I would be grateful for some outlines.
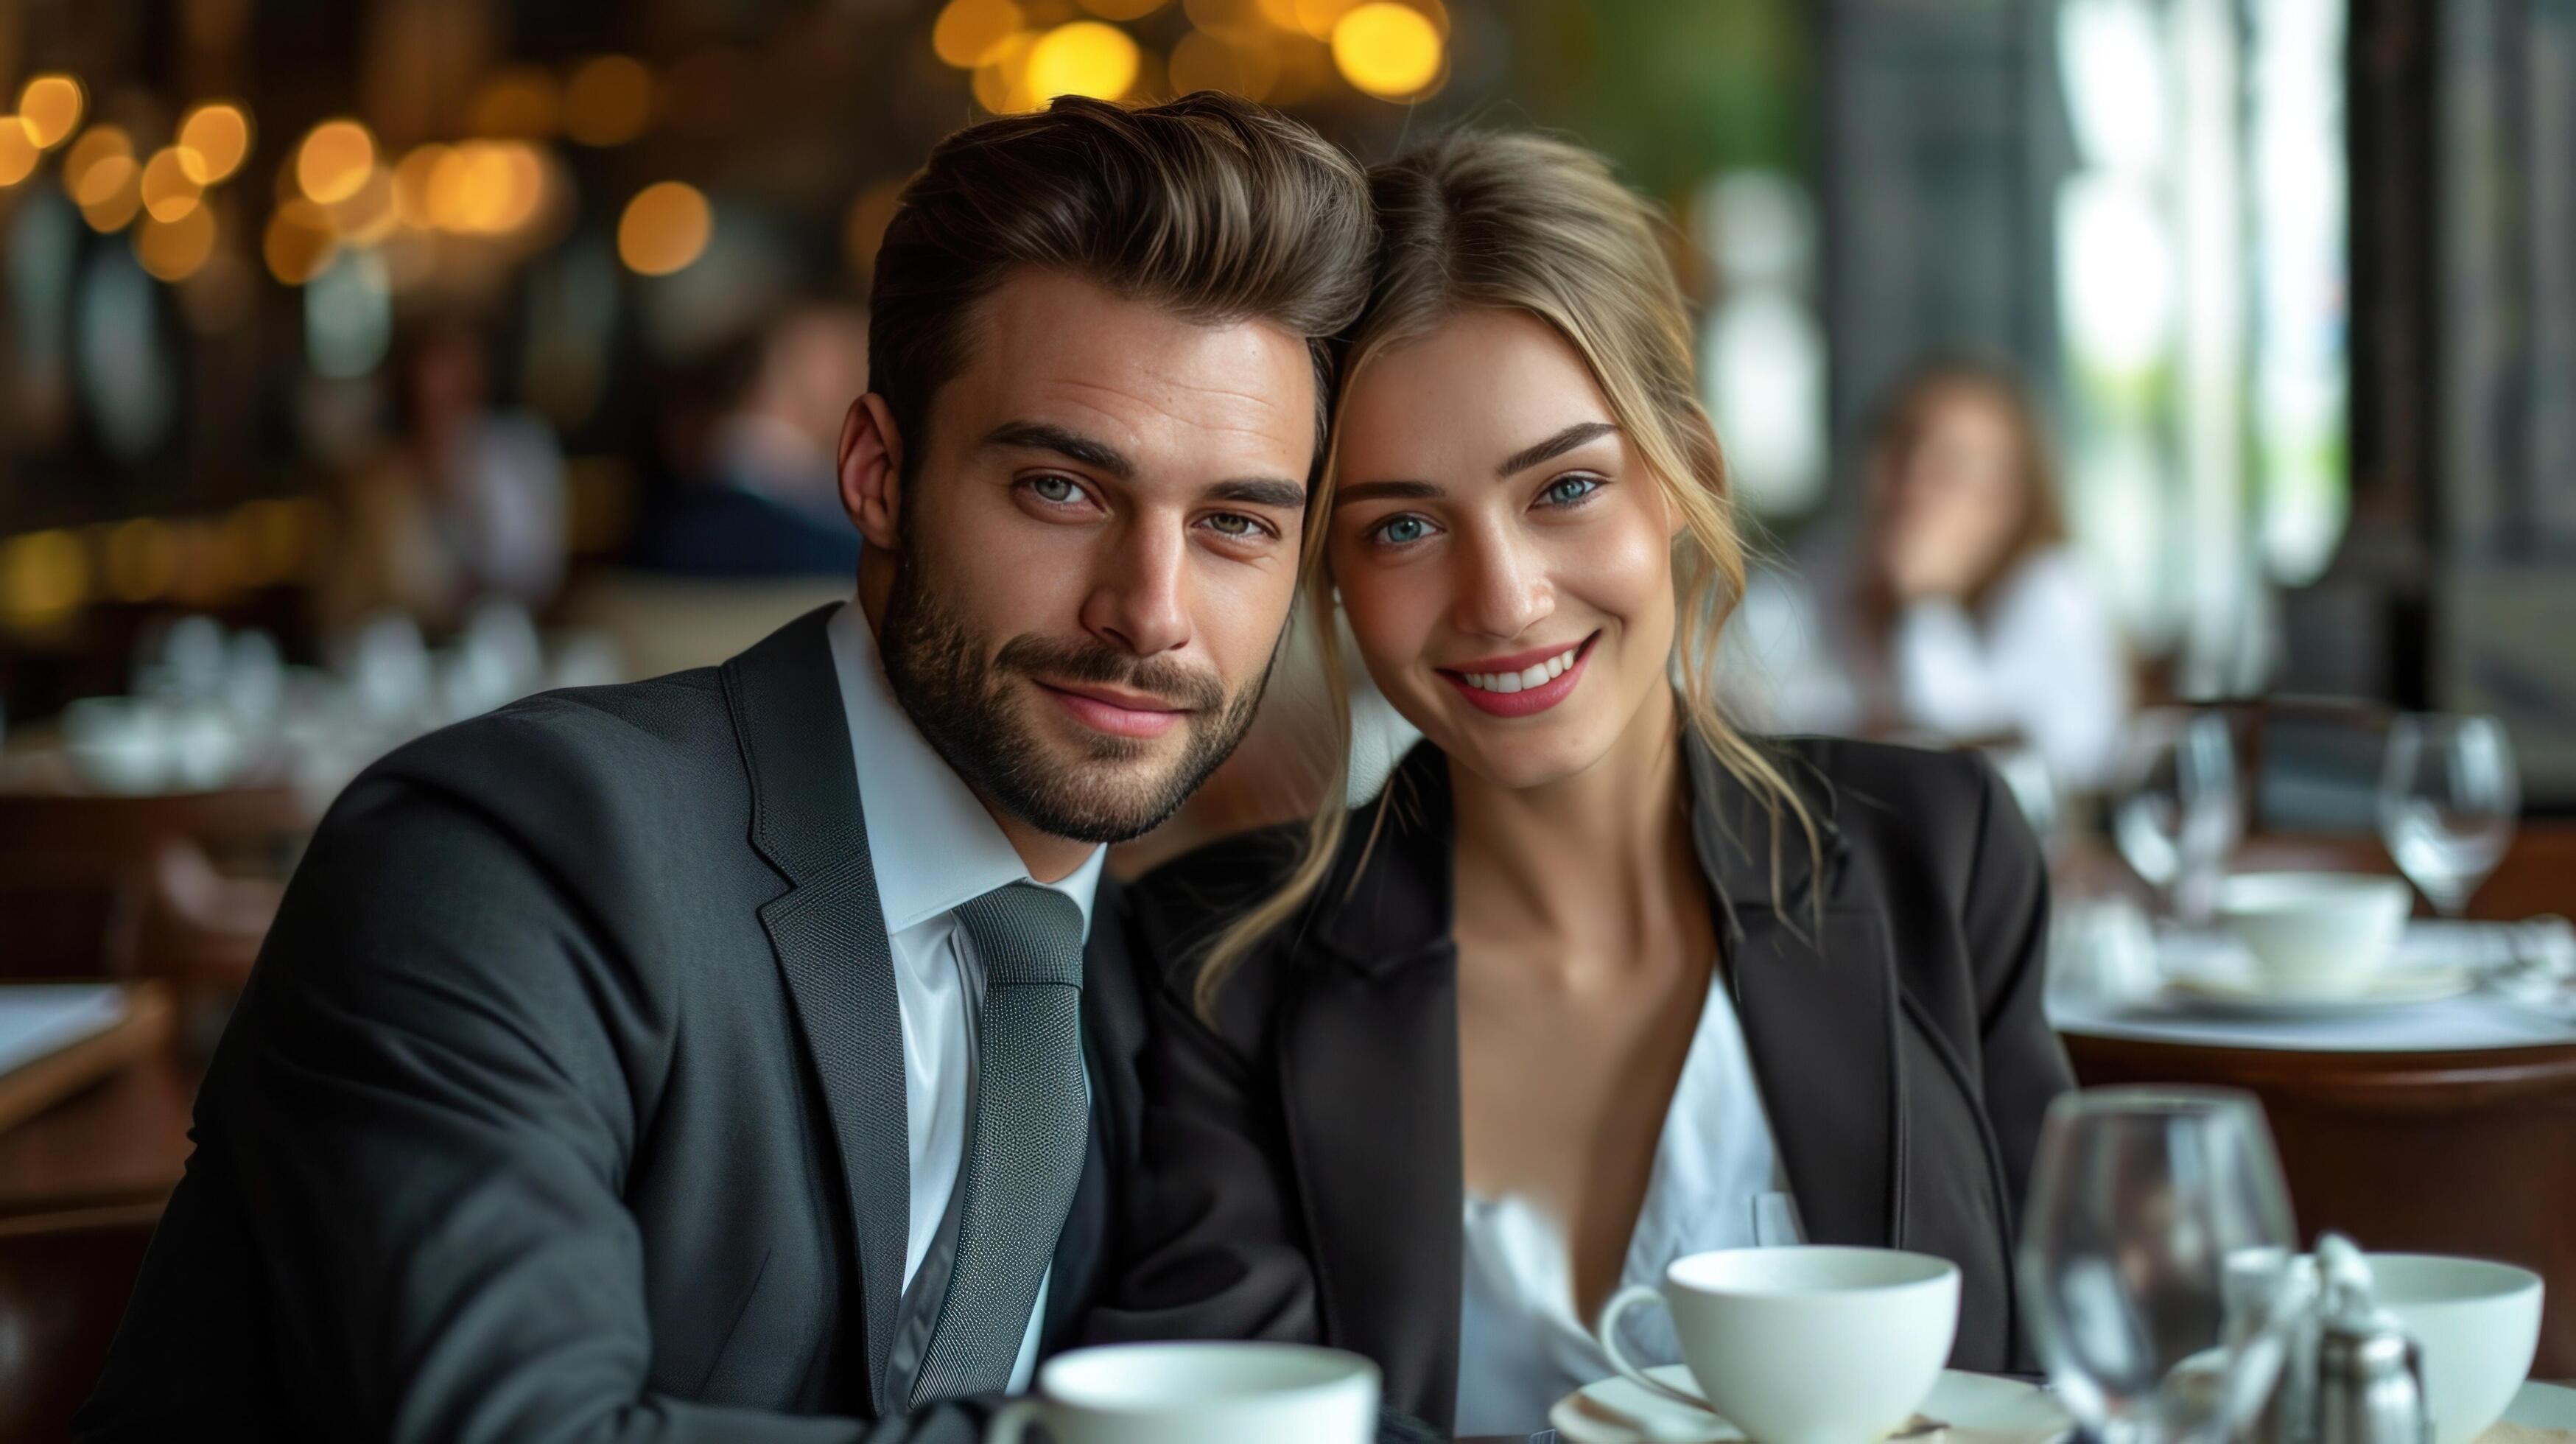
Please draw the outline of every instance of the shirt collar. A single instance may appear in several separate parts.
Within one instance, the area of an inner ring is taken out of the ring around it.
[[[875,635],[863,608],[853,600],[836,611],[826,626],[849,730],[864,825],[883,919],[889,934],[901,933],[1003,885],[1032,880],[1023,862],[987,809],[920,733],[885,679]],[[1106,850],[1095,846],[1080,868],[1049,886],[1076,902],[1087,935]]]

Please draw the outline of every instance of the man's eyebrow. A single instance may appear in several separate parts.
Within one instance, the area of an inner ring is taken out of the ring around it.
[[[1251,477],[1218,482],[1208,488],[1204,494],[1206,500],[1270,507],[1286,510],[1302,509],[1308,493],[1301,483],[1279,478]]]
[[[1550,460],[1604,435],[1615,433],[1619,429],[1609,422],[1591,421],[1570,425],[1554,435],[1507,457],[1496,469],[1497,478],[1506,478]]]
[[[984,436],[984,445],[1049,451],[1123,481],[1133,479],[1134,465],[1125,455],[1107,444],[1054,424],[1031,421],[1012,421],[996,427]]]
[[[1336,504],[1382,499],[1433,499],[1445,495],[1442,489],[1430,482],[1414,480],[1385,480],[1354,483],[1339,487],[1334,498]]]

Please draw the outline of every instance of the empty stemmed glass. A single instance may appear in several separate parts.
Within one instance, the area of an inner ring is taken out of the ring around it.
[[[2053,1390],[2081,1425],[2106,1444],[2168,1444],[2225,1440],[2260,1412],[2278,1378],[2296,1305],[2295,1233],[2286,1191],[2260,1106],[2248,1095],[2217,1088],[2099,1089],[2062,1096],[2051,1108],[2043,1126],[2018,1260],[2018,1285]]]
[[[2218,713],[2156,708],[2135,718],[2124,745],[2113,815],[2114,836],[2124,858],[2139,877],[2169,897],[2176,913],[2188,921],[2203,921],[2211,912],[2217,880],[2242,831],[2242,817],[2232,737],[2225,718]]]
[[[2501,723],[2492,717],[2413,714],[2397,717],[2391,729],[2378,802],[2382,838],[2400,868],[2442,915],[2456,917],[2501,860],[2512,839],[2519,808],[2518,782],[2510,741]]]

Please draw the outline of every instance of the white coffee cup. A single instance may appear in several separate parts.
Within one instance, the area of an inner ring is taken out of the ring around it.
[[[2413,897],[2403,879],[2370,875],[2304,872],[2246,873],[2225,879],[2218,896],[2218,913],[2254,961],[2256,975],[2270,988],[2286,996],[2330,997],[2350,995],[2369,985],[2391,957],[2403,933]]]
[[[2436,1444],[2467,1444],[2501,1419],[2532,1367],[2540,1330],[2544,1285],[2538,1273],[2510,1265],[2456,1256],[2367,1253],[2375,1298],[2420,1346],[2423,1386]]]
[[[1711,1409],[1761,1444],[1867,1444],[1903,1426],[1934,1387],[1950,1352],[1957,1324],[1960,1277],[1956,1265],[1937,1257],[1886,1249],[1808,1246],[1726,1250],[1685,1256],[1669,1266],[1662,1289],[1634,1285],[1611,1298],[1597,1328],[1602,1346],[1624,1376],[1655,1393],[1700,1407],[1703,1402],[1660,1384],[1625,1357],[1617,1335],[1620,1318],[1633,1306],[1660,1300],[1669,1307],[1685,1361]]]
[[[1033,1425],[1042,1425],[1055,1444],[1292,1444],[1369,1444],[1376,1434],[1380,1369],[1362,1356],[1334,1349],[1277,1343],[1178,1342],[1102,1346],[1071,1351],[1050,1360],[1039,1370],[1037,1395],[1013,1401],[992,1420],[985,1444],[1017,1444]]]

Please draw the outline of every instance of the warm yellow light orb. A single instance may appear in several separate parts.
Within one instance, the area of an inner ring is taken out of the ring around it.
[[[1097,21],[1079,21],[1060,26],[1041,37],[1029,53],[1026,84],[1031,100],[1038,106],[1067,93],[1106,100],[1119,98],[1135,83],[1141,59],[1134,40],[1117,27]]]
[[[564,112],[565,129],[573,141],[602,148],[624,144],[642,134],[650,119],[653,99],[652,75],[641,62],[624,55],[606,55],[589,60],[574,72],[566,93]]]
[[[1023,13],[1011,0],[949,0],[933,24],[932,46],[942,61],[961,70],[991,63],[999,49],[1022,28]]]
[[[230,102],[211,102],[190,110],[177,132],[177,148],[190,178],[202,186],[218,184],[236,172],[250,152],[251,133],[247,113]]]
[[[32,138],[28,128],[18,116],[0,115],[0,187],[15,185],[32,174],[41,156],[41,151]]]
[[[318,124],[306,137],[298,152],[295,168],[297,183],[307,198],[324,205],[347,199],[365,184],[376,159],[375,142],[366,128],[355,120],[339,119]]]
[[[1331,42],[1335,63],[1347,81],[1365,93],[1385,99],[1400,99],[1415,95],[1439,76],[1443,46],[1437,29],[1429,18],[1412,7],[1387,0],[1372,0],[1348,10],[1332,27]]]
[[[66,154],[61,167],[61,181],[67,195],[80,203],[83,186],[91,171],[101,162],[120,158],[130,162],[133,154],[131,141],[122,129],[113,125],[98,125],[85,132]]]
[[[139,184],[139,198],[145,211],[156,221],[173,221],[197,207],[204,188],[187,173],[186,153],[174,146],[157,151],[142,168]]]
[[[83,172],[79,188],[73,193],[87,223],[100,233],[119,231],[133,220],[141,208],[140,181],[141,169],[130,156],[112,154],[102,157]]]
[[[16,114],[24,121],[28,137],[39,149],[49,149],[69,138],[78,125],[85,110],[85,95],[79,80],[64,74],[44,74],[31,78],[21,90]]]
[[[263,256],[273,276],[285,284],[301,286],[325,271],[338,252],[338,239],[327,211],[314,202],[299,199],[282,203],[271,217],[263,242]]]
[[[705,196],[694,187],[672,180],[651,185],[631,199],[622,214],[618,230],[618,249],[621,260],[637,273],[655,276],[673,274],[699,259],[712,235],[712,212]]]
[[[217,238],[217,221],[211,205],[196,204],[170,222],[148,217],[136,230],[133,241],[136,258],[146,272],[165,282],[179,282],[196,273],[212,254]]]

